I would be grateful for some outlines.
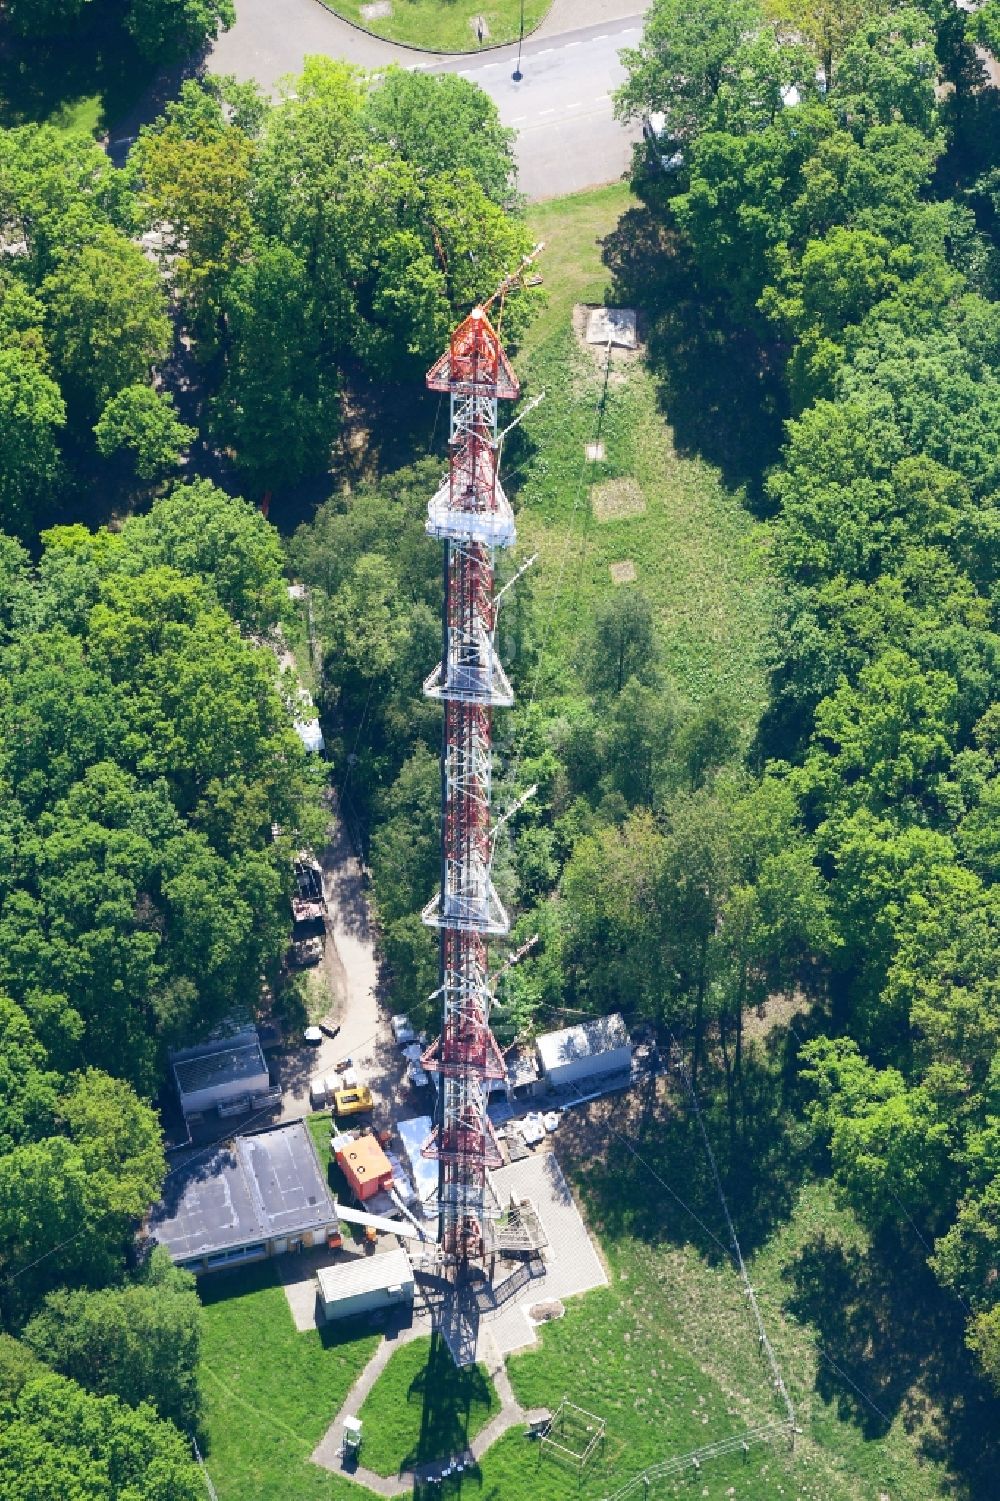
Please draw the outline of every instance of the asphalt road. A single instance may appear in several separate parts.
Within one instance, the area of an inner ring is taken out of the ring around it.
[[[627,132],[613,117],[611,93],[625,78],[618,56],[620,48],[636,45],[641,35],[641,18],[630,18],[611,24],[601,24],[555,37],[528,41],[523,48],[520,81],[514,81],[517,47],[492,53],[488,59],[438,65],[432,71],[454,71],[478,84],[496,100],[502,121],[518,130],[519,189],[531,200],[541,200],[618,179],[629,165],[631,144],[635,131]]]
[[[610,95],[624,77],[617,53],[640,39],[642,0],[557,0],[540,31],[526,41],[522,50],[520,83],[513,80],[518,50],[516,45],[475,55],[444,58],[383,42],[341,21],[315,0],[237,0],[237,24],[217,41],[207,61],[211,70],[256,80],[270,92],[282,76],[300,70],[305,55],[326,54],[376,69],[393,62],[405,67],[457,72],[481,85],[497,101],[503,121],[517,129],[520,188],[533,201],[616,180],[628,166],[633,135],[613,119]]]

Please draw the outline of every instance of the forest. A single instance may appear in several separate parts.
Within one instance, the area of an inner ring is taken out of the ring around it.
[[[267,646],[291,624],[288,579],[308,585],[323,659],[319,697],[335,788],[365,847],[394,1007],[430,1024],[437,956],[418,914],[437,883],[440,713],[419,692],[440,645],[440,559],[422,531],[426,502],[442,471],[443,421],[420,385],[452,325],[531,247],[507,131],[488,98],[461,78],[391,71],[379,78],[315,57],[276,101],[233,79],[189,79],[119,167],[87,136],[29,123],[0,131],[0,841],[0,1499],[21,1501],[17,1476],[34,1473],[39,1498],[187,1501],[202,1493],[188,1439],[199,1427],[199,1304],[190,1277],[136,1250],[135,1230],[169,1174],[156,1107],[166,1050],[280,987],[292,849],[322,836],[323,780],[290,727],[292,694]],[[988,1405],[1000,1384],[1000,1045],[998,489],[1000,482],[1000,90],[985,85],[1000,48],[1000,9],[815,0],[704,0],[695,17],[677,0],[655,0],[616,104],[623,119],[664,121],[634,152],[631,205],[602,247],[615,301],[642,309],[648,361],[679,450],[709,463],[764,529],[777,600],[763,706],[737,681],[699,691],[665,653],[658,601],[640,585],[604,593],[560,657],[545,589],[529,572],[499,622],[519,706],[498,727],[498,807],[538,784],[501,841],[497,881],[517,917],[513,941],[540,940],[501,986],[496,1027],[505,1042],[582,1015],[619,1009],[681,1052],[719,1120],[733,1202],[753,1190],[760,1089],[772,1088],[785,1125],[779,1150],[825,1181],[901,1267],[920,1262],[959,1309],[969,1358],[955,1403]],[[546,454],[544,404],[508,444],[509,491],[523,514],[562,478]],[[225,5],[131,3],[107,24],[202,38],[229,18]],[[749,1068],[746,1023],[783,997],[794,1003],[771,1074]],[[515,361],[545,297],[527,288],[508,298],[504,327]],[[17,3],[4,22],[43,39],[66,8]]]

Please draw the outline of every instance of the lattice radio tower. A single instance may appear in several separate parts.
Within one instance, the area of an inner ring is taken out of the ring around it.
[[[510,922],[491,880],[491,733],[493,708],[512,706],[513,692],[495,651],[496,604],[493,591],[494,551],[515,544],[514,513],[498,479],[498,401],[515,399],[521,389],[487,309],[521,276],[523,265],[485,305],[477,307],[453,332],[448,349],[426,375],[427,387],[450,397],[449,471],[446,480],[429,503],[426,531],[444,542],[443,658],[424,683],[424,695],[444,703],[442,762],[442,833],[440,890],[423,911],[423,921],[440,932],[439,997],[442,1017],[441,1032],[421,1060],[440,1077],[435,1127],[422,1152],[439,1163],[438,1241],[445,1259],[460,1270],[488,1253],[487,1171],[503,1160],[486,1109],[490,1081],[504,1078],[505,1062],[490,1027],[491,994],[487,964],[488,939],[508,933]]]

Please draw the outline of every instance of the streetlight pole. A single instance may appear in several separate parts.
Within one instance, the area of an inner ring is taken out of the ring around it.
[[[513,81],[520,82],[523,76],[521,69],[521,56],[524,34],[524,0],[520,0],[520,27],[518,51],[517,64],[513,75]]]

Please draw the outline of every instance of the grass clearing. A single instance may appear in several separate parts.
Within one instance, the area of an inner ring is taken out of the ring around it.
[[[690,1220],[666,1193],[654,1201],[646,1178],[642,1208],[634,1200],[642,1190],[633,1159],[616,1147],[596,1173],[592,1156],[565,1165],[579,1186],[584,1176],[591,1219],[602,1221],[602,1244],[613,1275],[611,1285],[568,1303],[565,1318],[540,1330],[540,1348],[513,1357],[507,1366],[519,1401],[555,1408],[563,1394],[607,1421],[607,1445],[578,1483],[575,1471],[539,1454],[519,1432],[507,1435],[483,1457],[478,1479],[454,1495],[511,1497],[544,1496],[547,1501],[602,1501],[644,1467],[783,1416],[756,1339],[738,1275],[729,1260],[712,1261],[684,1239]],[[798,1315],[797,1270],[803,1250],[830,1236],[852,1246],[864,1240],[850,1214],[835,1207],[826,1184],[803,1187],[788,1220],[750,1267],[803,1431],[791,1451],[784,1440],[718,1459],[651,1489],[650,1501],[696,1496],[721,1501],[859,1501],[924,1501],[954,1493],[941,1466],[921,1452],[906,1405],[889,1409],[892,1421],[876,1434],[859,1419],[848,1382],[829,1375],[814,1326]],[[685,1170],[659,1163],[666,1180],[691,1194]],[[860,1349],[852,1380],[873,1384],[866,1352]],[[617,1218],[619,1211],[641,1216],[641,1234]],[[723,1231],[718,1213],[708,1227]],[[711,1209],[696,1199],[699,1214]]]
[[[282,629],[285,642],[294,659],[297,673],[302,686],[315,698],[319,690],[310,643],[309,613],[310,607],[308,600],[304,598],[290,600],[290,608]]]
[[[433,1343],[429,1337],[410,1341],[395,1352],[364,1403],[359,1414],[364,1425],[363,1464],[384,1476],[396,1475],[402,1468],[448,1458],[461,1452],[500,1409],[499,1399],[483,1365],[458,1370],[443,1343]]]
[[[312,1464],[309,1456],[377,1346],[378,1336],[353,1327],[299,1333],[294,1327],[287,1301],[270,1262],[202,1279],[200,1290],[205,1310],[201,1374],[205,1405],[205,1460],[221,1501],[348,1501],[357,1501],[360,1493],[351,1483]]]
[[[466,53],[517,40],[520,30],[521,0],[468,0],[463,5],[451,0],[390,0],[389,14],[380,14],[385,8],[385,0],[371,8],[369,0],[323,0],[327,7],[342,17],[387,40],[435,51]],[[524,26],[526,35],[538,26],[551,7],[551,0],[524,0]],[[484,22],[481,40],[476,21]]]
[[[326,1168],[332,1163],[331,1142],[333,1120],[329,1110],[310,1113],[306,1118],[306,1125],[312,1138],[322,1166]]]
[[[715,694],[738,705],[748,737],[764,703],[776,593],[768,571],[765,528],[748,514],[740,494],[727,491],[715,470],[700,461],[678,457],[657,399],[657,381],[633,353],[614,352],[606,373],[603,352],[581,347],[573,327],[573,307],[603,302],[610,278],[601,258],[602,243],[632,201],[627,187],[616,185],[533,207],[529,217],[532,231],[547,247],[539,266],[544,271],[546,303],[526,335],[517,362],[528,397],[544,387],[547,397],[508,441],[503,478],[518,506],[519,552],[541,554],[531,577],[537,639],[545,643],[540,691],[558,697],[577,688],[578,647],[598,599],[616,587],[611,567],[628,558],[657,615],[664,667],[684,696],[695,704]],[[588,444],[604,443],[603,457],[595,462],[587,458]]]

